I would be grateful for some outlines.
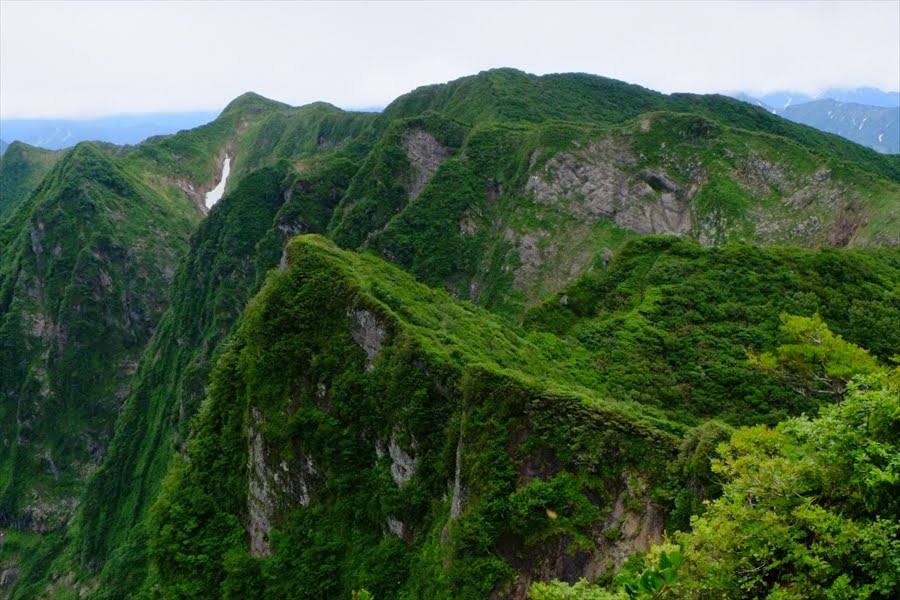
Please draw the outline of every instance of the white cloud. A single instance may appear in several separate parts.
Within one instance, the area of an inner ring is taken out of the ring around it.
[[[322,99],[343,106],[381,105],[419,85],[445,81],[492,67],[509,66],[536,73],[582,71],[621,79],[663,91],[708,92],[738,90],[760,93],[782,89],[814,93],[826,87],[869,85],[891,90],[900,89],[900,2],[727,2],[469,3],[147,2],[20,2],[0,1],[0,113],[4,118],[34,116],[84,116],[115,113],[219,108],[248,89],[295,105]]]

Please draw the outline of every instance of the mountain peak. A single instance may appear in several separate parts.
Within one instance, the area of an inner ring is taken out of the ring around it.
[[[269,99],[252,91],[249,91],[239,96],[230,102],[225,108],[221,114],[225,114],[238,112],[250,114],[258,114],[286,108],[290,108],[290,106],[284,103]]]

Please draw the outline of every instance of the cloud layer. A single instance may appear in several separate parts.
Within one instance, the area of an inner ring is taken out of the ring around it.
[[[234,97],[249,90],[296,105],[322,99],[344,107],[379,106],[420,85],[445,81],[493,67],[509,66],[535,73],[579,71],[604,75],[663,91],[711,92],[741,90],[756,94],[782,89],[813,93],[825,88],[869,85],[888,90],[900,90],[900,2],[733,2],[464,3],[150,2],[4,2],[0,2],[0,114],[3,118],[96,116],[107,114],[221,108]]]

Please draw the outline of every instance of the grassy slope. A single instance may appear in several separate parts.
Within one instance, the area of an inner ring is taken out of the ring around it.
[[[16,204],[23,200],[33,191],[61,157],[63,153],[59,152],[48,151],[19,142],[14,142],[0,158],[0,223],[12,211]]]
[[[672,417],[692,424],[714,417],[736,424],[774,423],[790,415],[814,411],[821,398],[802,397],[758,373],[747,364],[747,351],[760,352],[777,344],[780,312],[807,315],[817,312],[844,338],[869,349],[883,361],[887,361],[900,343],[900,251],[887,249],[853,250],[809,250],[787,247],[762,248],[739,244],[706,249],[689,240],[668,237],[646,237],[628,243],[608,268],[587,274],[524,317],[528,329],[551,332],[577,341],[603,373],[605,393],[662,409]]]
[[[617,543],[631,542],[610,512],[620,497],[634,514],[648,514],[654,504],[665,506],[673,519],[685,519],[692,501],[677,470],[679,441],[719,435],[707,424],[689,433],[686,427],[716,414],[745,423],[814,407],[815,401],[798,407],[786,389],[754,375],[744,362],[746,348],[764,350],[775,347],[778,309],[812,310],[825,301],[875,322],[834,320],[847,333],[890,348],[899,317],[897,252],[761,250],[742,245],[709,250],[676,238],[649,238],[628,244],[607,272],[584,280],[531,315],[528,334],[482,310],[417,283],[411,276],[371,256],[339,251],[323,239],[306,237],[291,242],[285,272],[274,273],[244,314],[240,330],[216,367],[185,458],[177,462],[152,517],[151,549],[158,570],[150,580],[163,593],[181,597],[227,594],[273,597],[290,591],[297,598],[343,597],[362,586],[385,598],[486,598],[493,590],[501,597],[520,593],[533,578],[583,574],[594,557],[614,552]],[[267,482],[270,557],[248,558],[245,533],[251,523],[248,478]],[[392,478],[394,444],[413,459],[415,475],[402,485]],[[734,400],[712,406],[673,399],[693,385],[698,398],[718,394]],[[374,357],[363,351],[361,340],[379,339]],[[732,290],[722,289],[722,277],[743,282]],[[873,322],[888,327],[873,337]]]
[[[196,217],[186,203],[173,203],[144,184],[137,174],[119,165],[89,143],[70,150],[27,200],[19,203],[0,231],[0,378],[3,382],[2,429],[10,449],[0,466],[3,523],[40,529],[57,528],[67,519],[83,487],[85,474],[94,469],[111,437],[118,405],[123,399],[128,379],[166,304],[166,293]]]
[[[101,595],[124,596],[141,584],[145,567],[143,520],[166,466],[170,440],[177,441],[200,398],[211,366],[247,297],[255,291],[265,271],[278,262],[284,235],[323,230],[347,185],[351,190],[338,213],[362,198],[373,208],[358,211],[355,225],[333,218],[330,231],[346,245],[357,248],[361,240],[414,272],[419,278],[512,316],[596,264],[602,247],[616,249],[634,234],[600,222],[586,228],[569,207],[539,207],[523,198],[520,190],[532,170],[546,164],[554,154],[602,135],[614,135],[636,146],[658,144],[665,127],[643,136],[636,116],[647,110],[699,111],[722,123],[772,132],[807,142],[809,147],[788,152],[790,166],[824,163],[851,185],[874,190],[888,203],[897,187],[882,177],[897,179],[897,161],[871,155],[806,128],[778,123],[765,113],[721,99],[680,96],[669,97],[597,77],[561,75],[538,78],[503,69],[401,96],[382,116],[349,115],[323,104],[293,110],[251,94],[240,98],[213,124],[124,151],[110,149],[130,167],[207,186],[216,175],[218,157],[225,150],[236,154],[228,192],[245,200],[229,209],[226,197],[194,239],[192,256],[174,290],[181,298],[160,330],[123,415],[120,439],[110,450],[111,460],[94,482],[80,530],[74,532],[81,558],[93,568],[112,558],[101,578]],[[515,286],[513,271],[519,265],[505,234],[508,228],[521,235],[541,231],[559,232],[560,243],[577,245],[580,267],[560,276],[563,269],[549,260],[526,292]],[[455,153],[422,192],[423,203],[407,202],[408,162],[398,142],[409,128],[424,128]],[[784,138],[755,133],[763,141],[747,142],[747,133],[721,126],[724,135],[756,149],[785,145]],[[261,189],[288,192],[289,200],[279,208],[273,196],[261,193],[271,205],[252,202]],[[462,219],[477,221],[473,240],[457,234]],[[158,183],[159,191],[174,198],[177,193],[171,184]],[[596,349],[587,344],[579,356],[595,358]],[[534,166],[529,161],[537,148],[544,149]],[[183,330],[192,341],[177,344]],[[326,159],[336,149],[341,158]],[[668,134],[682,135],[676,126]],[[602,390],[610,384],[593,382]]]
[[[265,273],[279,263],[286,238],[298,232],[323,232],[335,204],[343,194],[357,166],[342,153],[346,140],[367,125],[368,117],[343,113],[322,104],[295,110],[293,122],[287,110],[268,115],[239,145],[236,164],[253,165],[254,169],[241,175],[192,237],[190,251],[176,278],[171,306],[154,337],[117,425],[117,435],[107,460],[89,486],[78,532],[74,536],[79,561],[95,569],[110,560],[101,576],[102,592],[114,597],[134,591],[146,570],[143,524],[147,508],[155,497],[172,452],[186,434],[188,420],[194,415],[207,385],[208,375],[246,302],[260,287]],[[287,153],[279,161],[266,150],[274,146]],[[324,135],[335,144],[321,143]]]
[[[527,335],[486,312],[416,283],[412,277],[373,257],[339,251],[320,238],[298,238],[291,242],[287,272],[273,273],[242,319],[242,326],[213,373],[211,391],[199,415],[189,447],[189,461],[178,461],[154,512],[151,548],[159,570],[152,580],[162,593],[182,597],[228,594],[269,598],[289,592],[296,598],[342,597],[363,586],[382,597],[484,598],[489,592],[538,576],[517,554],[549,559],[571,553],[582,566],[603,542],[603,516],[626,485],[621,472],[631,469],[649,485],[648,497],[656,497],[667,484],[665,457],[673,457],[683,428],[633,404],[610,401],[590,391],[596,373],[581,363],[582,355],[549,336]],[[243,525],[247,522],[247,444],[262,446],[268,477],[286,466],[285,478],[274,480],[272,558],[249,559]],[[415,475],[399,487],[391,478],[391,459],[378,450],[396,444],[415,457]],[[381,347],[371,366],[355,338],[361,313],[382,331]],[[458,499],[463,511],[450,520],[457,451],[465,497]],[[400,537],[387,533],[390,519],[403,523]],[[301,487],[312,500],[306,508],[296,494]],[[547,519],[545,507],[558,509],[559,521]],[[247,432],[256,430],[261,438],[249,441]]]

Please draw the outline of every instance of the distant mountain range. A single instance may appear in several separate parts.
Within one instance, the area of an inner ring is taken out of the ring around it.
[[[99,141],[122,145],[134,145],[152,136],[171,134],[186,129],[190,129],[212,121],[217,115],[219,111],[196,111],[173,113],[156,113],[137,115],[121,115],[85,120],[35,119],[16,119],[0,120],[0,137],[8,142],[21,141],[30,145],[52,150],[57,150],[71,147],[82,141]],[[0,154],[8,145],[5,141],[0,147]]]
[[[756,98],[743,93],[735,93],[733,97],[758,106],[787,119],[838,135],[882,153],[891,154],[900,153],[900,93],[883,91],[872,88],[859,88],[850,90],[827,90],[816,97],[788,92],[775,92]]]
[[[753,99],[763,103],[762,105],[776,109],[784,109],[788,107],[820,100],[828,99],[843,103],[850,103],[889,108],[900,108],[900,92],[887,92],[871,87],[861,87],[849,89],[830,88],[816,95],[811,95],[787,91],[778,91],[755,97]],[[744,94],[739,94],[734,97],[744,96],[739,99],[749,98]]]
[[[788,91],[773,92],[757,97],[740,92],[729,94],[735,98],[761,107],[784,118],[838,135],[882,153],[893,154],[900,153],[900,92],[886,92],[870,86],[850,89],[828,89],[816,96]],[[21,141],[33,146],[54,150],[69,148],[82,141],[99,141],[122,145],[133,145],[153,136],[171,134],[210,122],[218,115],[215,111],[156,113],[140,115],[123,115],[85,120],[31,119],[0,119],[0,156],[12,141]],[[380,112],[383,107],[354,108],[356,112]]]

